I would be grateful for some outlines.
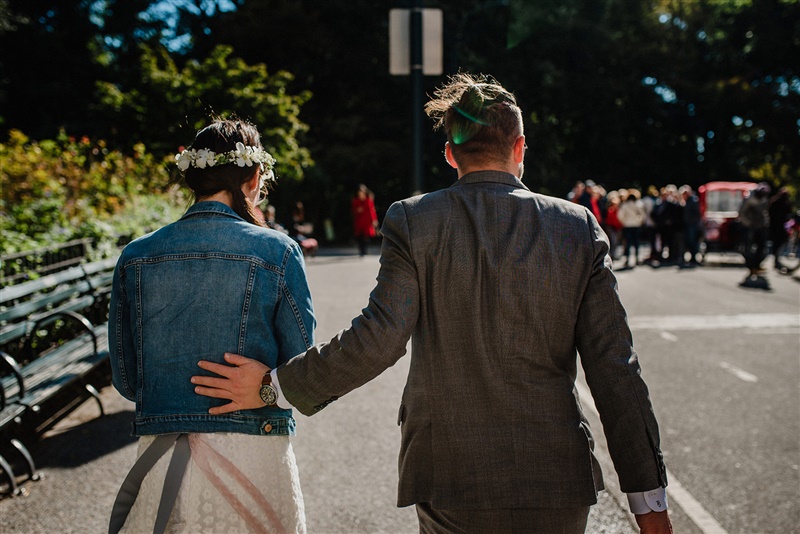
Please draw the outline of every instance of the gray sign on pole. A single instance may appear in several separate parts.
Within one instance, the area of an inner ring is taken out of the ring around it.
[[[422,31],[423,43],[422,50],[423,56],[422,69],[423,75],[441,75],[443,71],[443,40],[442,36],[443,20],[442,10],[435,8],[422,8]],[[390,51],[389,72],[393,75],[409,75],[411,70],[410,57],[410,38],[409,34],[410,16],[410,9],[391,9],[389,13],[389,35]]]

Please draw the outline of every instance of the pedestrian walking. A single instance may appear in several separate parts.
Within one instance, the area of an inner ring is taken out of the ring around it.
[[[398,416],[401,433],[398,506],[416,505],[421,532],[582,532],[602,484],[602,473],[592,451],[593,438],[575,388],[578,353],[601,417],[622,490],[627,492],[642,533],[671,532],[665,501],[666,472],[659,446],[659,432],[612,270],[607,239],[592,212],[571,202],[533,193],[521,181],[526,147],[521,113],[514,96],[491,78],[460,73],[437,91],[425,110],[446,133],[445,158],[459,176],[453,187],[393,203],[384,218],[380,271],[366,309],[339,335],[274,369],[240,355],[225,355],[229,366],[200,361],[201,367],[220,376],[197,378],[199,394],[231,401],[210,411],[217,414],[264,404],[256,393],[265,373],[280,391],[277,406],[293,406],[310,416],[378,375],[404,355],[411,337],[411,365]]]
[[[603,228],[609,239],[610,248],[609,253],[613,260],[619,259],[619,254],[618,250],[622,242],[622,230],[623,226],[618,216],[618,210],[622,200],[618,191],[609,191],[606,197],[606,213]]]
[[[359,255],[363,257],[367,254],[370,239],[377,235],[378,220],[373,198],[372,193],[364,184],[359,184],[355,195],[351,202],[351,214],[353,222],[353,233],[358,245]]]
[[[739,220],[744,230],[745,236],[745,264],[749,271],[749,278],[751,282],[756,281],[761,273],[761,266],[766,254],[766,243],[769,226],[769,196],[770,188],[767,183],[761,182],[743,202],[739,212]]]
[[[642,235],[642,239],[646,241],[650,246],[650,250],[648,256],[644,262],[650,264],[656,261],[661,255],[661,238],[658,232],[656,217],[656,209],[659,199],[659,191],[654,185],[650,185],[642,199],[642,204],[644,207],[646,215],[646,220]]]
[[[275,367],[314,344],[315,319],[300,247],[286,235],[263,227],[256,215],[260,192],[273,178],[274,159],[262,147],[256,127],[242,121],[220,120],[199,131],[191,147],[178,154],[177,162],[196,201],[181,219],[125,246],[114,273],[109,318],[109,348],[114,388],[135,404],[132,433],[139,438],[137,461],[123,483],[111,514],[109,532],[305,532],[304,504],[295,459],[289,436],[295,432],[292,410],[267,405],[243,407],[234,414],[208,414],[214,400],[194,394],[189,381],[197,371],[197,358],[220,361],[222,352],[236,350],[249,354],[257,364]]]
[[[690,185],[682,185],[679,191],[681,196],[683,208],[682,214],[683,220],[683,241],[684,247],[680,254],[679,261],[681,266],[696,266],[700,264],[697,258],[699,251],[699,241],[702,228],[702,219],[699,200]],[[687,263],[685,256],[686,251],[689,253],[689,259]]]
[[[623,237],[625,244],[625,267],[635,267],[639,262],[640,235],[647,216],[644,205],[641,200],[641,194],[638,189],[630,188],[626,200],[620,206],[618,212],[618,217],[622,225]],[[631,249],[634,253],[631,258]]]
[[[779,271],[785,271],[786,267],[780,263],[779,252],[781,248],[788,240],[789,235],[785,226],[791,218],[793,210],[789,192],[786,187],[781,187],[775,195],[770,199],[768,211],[769,221],[769,238],[771,243],[774,260],[774,268]]]

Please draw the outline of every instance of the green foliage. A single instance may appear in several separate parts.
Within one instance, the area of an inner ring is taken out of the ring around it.
[[[276,169],[280,180],[300,181],[305,170],[312,162],[308,150],[299,144],[298,137],[309,128],[299,119],[300,107],[311,97],[307,90],[294,96],[287,90],[293,76],[284,70],[269,74],[264,63],[249,65],[235,56],[230,46],[217,46],[203,59],[186,61],[183,67],[179,67],[172,55],[162,46],[141,45],[139,63],[141,74],[136,86],[126,88],[109,81],[97,81],[99,101],[95,108],[99,113],[114,117],[117,130],[124,131],[127,144],[139,139],[147,139],[152,149],[159,153],[174,154],[180,145],[189,145],[196,131],[209,123],[212,116],[237,116],[250,120],[261,128],[262,142],[278,161]]]
[[[98,251],[109,254],[121,236],[137,236],[178,217],[186,201],[176,187],[170,187],[171,179],[167,171],[166,161],[158,160],[146,151],[144,145],[138,144],[131,155],[108,149],[104,140],[93,141],[85,137],[77,140],[62,133],[54,140],[32,141],[19,131],[15,130],[10,133],[8,141],[0,146],[0,254],[8,254],[85,237],[95,238]]]
[[[3,130],[20,128],[36,139],[55,139],[59,128],[108,140],[107,149],[123,147],[125,154],[141,141],[157,161],[178,151],[212,115],[238,114],[262,127],[266,145],[278,159],[279,185],[270,197],[282,219],[296,200],[304,201],[307,216],[321,228],[324,218],[332,218],[339,236],[349,236],[348,199],[358,182],[374,189],[379,214],[394,200],[410,194],[411,101],[409,77],[388,75],[388,9],[404,2],[378,7],[371,1],[270,0],[223,2],[215,0],[180,2],[179,19],[158,18],[158,0],[110,0],[98,2],[0,0],[0,48],[26,52],[0,57],[0,114]],[[764,178],[778,185],[800,185],[800,65],[800,3],[796,0],[570,0],[535,2],[527,0],[429,0],[425,6],[444,10],[444,73],[462,71],[490,73],[516,94],[524,112],[529,147],[524,181],[537,191],[563,196],[577,179],[593,178],[611,189],[624,186]],[[441,156],[443,136],[431,133],[425,123],[425,191],[447,187],[456,176]],[[35,173],[25,178],[32,190],[49,192],[70,208],[66,194]],[[425,76],[424,92],[429,94],[445,77]],[[33,212],[56,218],[44,200]]]

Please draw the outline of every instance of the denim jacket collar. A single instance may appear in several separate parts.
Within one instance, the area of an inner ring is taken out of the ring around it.
[[[190,207],[181,218],[181,220],[198,215],[206,214],[223,215],[238,219],[243,220],[232,208],[221,202],[215,201],[200,201]]]
[[[528,189],[515,175],[500,171],[488,170],[486,171],[476,171],[465,174],[456,182],[450,187],[455,187],[461,185],[479,183],[498,183],[528,190]]]

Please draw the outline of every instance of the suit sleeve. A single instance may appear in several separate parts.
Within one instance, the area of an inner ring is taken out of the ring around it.
[[[417,274],[411,252],[408,222],[403,203],[393,203],[387,213],[382,228],[383,240],[377,284],[370,295],[368,305],[352,322],[350,328],[342,331],[327,343],[317,345],[278,368],[277,373],[283,394],[289,403],[305,415],[313,415],[333,401],[376,377],[405,354],[407,343],[417,322],[419,307],[419,290]]]
[[[619,477],[621,490],[627,493],[648,491],[658,487],[667,487],[666,472],[660,447],[659,431],[647,387],[641,376],[641,370],[626,315],[619,296],[616,279],[612,271],[607,238],[592,215],[587,212],[593,255],[593,262],[581,303],[576,328],[576,342],[589,387],[600,415],[612,459]]]

